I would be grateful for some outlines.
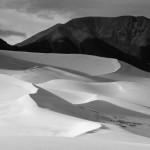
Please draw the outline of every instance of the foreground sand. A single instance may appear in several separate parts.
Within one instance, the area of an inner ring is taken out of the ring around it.
[[[45,137],[47,136],[42,137],[24,136],[16,137],[8,136],[10,137],[2,136],[4,137],[0,137],[0,144],[2,149],[5,150],[11,149],[18,150],[42,150],[50,150],[48,149],[55,150],[92,150],[90,149],[98,150],[103,149],[112,150],[116,149],[121,150],[144,150],[149,150],[150,147],[149,144],[144,143],[120,142],[108,141],[96,139],[78,138],[63,138]]]
[[[3,150],[18,149],[30,149],[34,150],[39,149],[43,150],[50,149],[66,149],[70,150],[83,149],[92,150],[101,149],[114,150],[112,149],[145,150],[150,149],[150,120],[150,104],[149,100],[150,96],[149,84],[150,86],[149,74],[124,63],[118,61],[114,59],[108,59],[97,57],[82,55],[41,54],[0,51],[1,62],[0,67],[0,79],[1,101],[0,105],[1,109],[0,114],[0,145]]]

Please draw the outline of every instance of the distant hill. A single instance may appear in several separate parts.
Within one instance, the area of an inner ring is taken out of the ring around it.
[[[8,44],[8,43],[1,39],[0,40],[0,49],[5,50],[13,49],[12,48],[12,46]]]
[[[64,24],[58,24],[46,30],[41,32],[26,40],[16,45],[20,51],[25,51],[47,53],[69,53],[86,54],[99,56],[116,58],[120,60],[124,61],[144,70],[150,71],[150,19],[146,18],[142,16],[137,17],[129,16],[122,16],[118,17],[91,17],[77,18],[70,21]]]
[[[5,41],[2,39],[0,39],[0,50],[19,50],[20,48],[16,46],[13,46],[9,44]]]

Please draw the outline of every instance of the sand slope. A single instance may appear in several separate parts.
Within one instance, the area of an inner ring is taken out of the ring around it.
[[[116,114],[120,116],[120,115],[123,116],[129,116],[133,117],[146,118],[150,119],[150,115],[147,115],[143,113],[137,112],[137,111],[126,108],[121,107],[106,101],[98,100],[94,101],[92,101],[88,103],[79,104],[76,106],[87,108],[91,110],[93,110],[97,112],[103,112],[105,114],[116,115]]]
[[[85,103],[96,100],[101,100],[106,101],[121,107],[130,109],[136,111],[148,114],[150,114],[150,109],[147,107],[150,107],[150,103],[149,99],[150,95],[150,89],[146,86],[130,82],[120,82],[100,83],[87,83],[78,81],[58,80],[53,80],[46,83],[40,84],[37,85],[65,99],[74,104],[78,104]]]
[[[102,126],[98,123],[81,119],[58,113],[38,107],[34,100],[33,101],[29,95],[37,92],[37,87],[36,89],[33,85],[6,75],[0,75],[0,89],[1,93],[0,102],[0,134],[9,135],[23,135],[29,134],[34,135],[47,135],[62,136],[73,137],[84,133],[88,131],[96,129]]]
[[[113,73],[102,75],[96,77],[106,77],[104,78],[110,79],[116,81],[125,81],[134,82],[145,85],[150,86],[150,73],[143,71],[131,65],[121,61],[119,61],[120,65],[121,65],[120,69]]]
[[[46,137],[36,136],[38,137],[28,136],[22,136],[16,137],[10,136],[12,137],[0,137],[0,144],[2,149],[5,150],[13,150],[11,149],[18,150],[42,150],[85,150],[92,150],[90,149],[98,150],[102,149],[111,150],[115,150],[113,149],[120,150],[148,150],[150,149],[150,145],[145,143],[137,143],[125,142],[107,141],[96,139],[95,140],[88,138],[90,139],[78,138],[62,138]]]
[[[14,72],[13,75],[16,78],[18,78],[22,80],[27,81],[34,84],[44,83],[45,82],[56,79],[65,79],[70,80],[85,81],[89,82],[91,81],[92,83],[92,79],[77,74],[69,73],[69,72],[54,68],[54,67],[47,66],[45,67],[36,68],[36,67],[21,71]]]
[[[27,61],[31,61],[31,62],[43,64],[47,66],[47,65],[61,67],[79,71],[85,73],[92,75],[98,75],[110,73],[117,71],[120,67],[120,65],[116,59],[112,59],[93,56],[88,55],[74,54],[47,54],[37,53],[21,52],[3,51],[1,49],[0,54],[7,56],[11,56],[10,57],[19,59]]]
[[[149,84],[143,84],[149,81],[149,74],[127,65],[123,65],[116,60],[83,55],[40,54],[32,53],[25,53],[4,51],[0,51],[1,60],[0,71],[0,97],[0,145],[3,150],[17,149],[22,150],[27,149],[38,150],[36,149],[75,150],[79,149],[95,150],[104,149],[111,150],[115,149],[130,150],[150,150],[150,139],[145,137],[134,134],[120,128],[119,126],[95,122],[93,121],[98,121],[95,111],[99,111],[104,113],[112,113],[115,108],[115,115],[126,115],[138,117],[148,117],[150,114],[150,104],[149,100],[150,96]],[[91,111],[87,109],[82,109],[81,106],[88,108],[95,109]],[[107,105],[102,105],[103,102],[107,103]],[[97,99],[99,103],[94,104]],[[141,78],[142,82],[138,82]],[[73,138],[66,138],[68,137],[75,137]]]
[[[38,86],[38,90],[37,93],[33,94],[30,95],[33,100],[37,103],[39,107],[51,110],[52,111],[67,115],[72,116],[79,118],[80,118],[93,121],[97,121],[97,118],[95,117],[95,113],[81,108],[76,105],[74,105],[70,103],[64,99],[54,94],[43,89],[39,87]]]

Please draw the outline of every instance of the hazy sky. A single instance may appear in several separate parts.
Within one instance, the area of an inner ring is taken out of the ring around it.
[[[7,41],[8,43],[13,44],[17,43],[39,32],[48,28],[57,23],[64,23],[70,19],[75,17],[92,16],[115,16],[128,15],[143,16],[150,17],[150,0],[0,0],[0,37]]]

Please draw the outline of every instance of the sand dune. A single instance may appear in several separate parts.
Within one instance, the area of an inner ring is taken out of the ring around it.
[[[21,136],[17,137],[11,136],[9,137],[0,137],[0,144],[2,149],[5,150],[13,150],[11,149],[17,150],[21,149],[22,150],[38,150],[36,149],[45,150],[50,150],[48,149],[55,150],[92,150],[90,149],[98,150],[102,149],[111,150],[117,149],[122,150],[148,150],[150,149],[150,145],[148,143],[149,141],[143,143],[141,142],[140,143],[136,142],[125,142],[117,141],[119,142],[113,141],[107,141],[98,139],[84,138],[63,138],[47,137],[43,137],[39,136],[35,137],[31,136]],[[146,140],[144,139],[140,141],[142,141]],[[129,134],[128,138],[130,136]]]
[[[95,139],[97,139],[98,136],[101,140],[102,141],[109,141],[113,142],[115,141],[119,143],[119,142],[126,143],[135,143],[135,144],[137,143],[142,144],[140,143],[145,143],[145,144],[150,142],[150,139],[145,137],[139,136],[139,134],[137,139],[137,135],[133,134],[129,132],[125,132],[124,129],[117,127],[117,126],[105,123],[102,124],[107,127],[107,128],[103,130],[99,130],[96,132],[92,134],[88,133],[90,134],[84,134],[79,137],[83,138],[81,137],[92,139],[90,138]]]
[[[46,82],[55,79],[67,79],[88,81],[93,81],[93,80],[89,78],[82,75],[80,75],[72,73],[55,68],[50,66],[46,66],[41,64],[28,61],[21,60],[7,56],[5,56],[0,53],[0,73],[3,74],[11,75],[15,77],[16,78],[36,84]]]
[[[52,80],[52,81],[37,85],[65,99],[74,104],[86,103],[95,100],[101,100],[109,102],[116,105],[143,113],[150,114],[150,109],[147,107],[150,107],[149,96],[150,98],[150,89],[146,86],[130,82],[120,82],[100,83],[87,83],[78,81],[58,80]]]
[[[18,78],[22,80],[27,81],[34,84],[44,83],[45,82],[56,79],[63,79],[72,80],[83,81],[92,82],[93,80],[87,77],[86,77],[79,75],[71,73],[58,69],[54,68],[55,67],[45,66],[47,67],[36,68],[36,67],[21,71],[15,72],[13,73],[13,77]]]
[[[25,70],[31,68],[35,66],[39,66],[40,67],[44,66],[44,65],[37,63],[32,62],[28,60],[28,61],[23,60],[16,58],[18,57],[14,58],[13,57],[1,54],[2,52],[0,49],[0,69],[8,71],[6,70],[11,70],[9,71],[13,70],[17,71],[18,70]]]
[[[49,110],[63,114],[70,115],[68,116],[73,116],[75,117],[84,119],[93,121],[97,121],[97,119],[94,112],[89,111],[81,108],[76,105],[74,105],[70,103],[64,99],[58,96],[39,87],[38,86],[38,90],[37,93],[33,94],[30,95],[33,100],[37,103],[39,107],[49,109]]]
[[[149,114],[149,108],[145,108],[150,106],[148,101],[149,95],[149,90],[146,86],[138,84],[134,81],[135,82],[113,82],[93,84],[84,83],[83,81],[87,82],[93,82],[89,78],[85,77],[72,73],[67,72],[62,70],[46,66],[48,67],[36,68],[31,68],[27,70],[18,72],[13,74],[14,77],[22,79],[36,84],[43,83],[43,84],[39,86],[49,91],[48,89],[50,85],[50,92],[51,92],[65,99],[74,104],[84,103],[99,99],[112,103],[118,106],[124,107],[132,110],[137,109],[134,111],[139,111],[143,113]],[[48,65],[52,63],[52,66],[55,62],[59,68],[61,64],[64,67],[72,68],[78,70],[76,71],[81,71],[82,67],[88,59],[92,61],[89,64],[93,66],[89,70],[95,66],[95,63],[101,63],[100,68],[100,72],[101,76],[106,77],[112,74],[116,74],[119,72],[123,72],[122,74],[126,74],[124,72],[127,72],[126,78],[127,77],[132,74],[137,73],[137,77],[139,81],[139,73],[140,75],[144,72],[129,65],[121,64],[123,68],[119,69],[121,65],[112,59],[99,58],[97,57],[82,55],[84,56],[78,55],[71,55],[64,61],[63,59],[68,55],[52,54],[47,55],[49,56],[44,56],[44,54],[39,54],[15,52],[16,53],[2,51],[1,53],[13,57],[17,57],[21,58],[25,60],[32,60],[41,62],[43,60],[42,57],[51,58],[51,57],[55,58],[55,61],[47,60],[44,63]],[[83,82],[73,82],[68,80],[82,81]],[[66,81],[62,82],[63,80],[55,80],[57,79],[66,79]],[[43,56],[37,60],[36,56]],[[80,62],[80,66],[77,66],[77,62]],[[63,88],[65,84],[65,88],[61,89],[60,83]],[[50,83],[46,81],[52,80]],[[74,86],[71,90],[70,86]],[[111,73],[115,71],[118,72]],[[73,59],[77,59],[76,61]],[[68,61],[69,63],[65,63]],[[98,68],[94,68],[95,70]],[[21,57],[26,56],[23,58]],[[136,79],[136,77],[133,78]]]
[[[150,105],[148,101],[149,95],[149,90],[146,86],[138,84],[135,82],[122,82],[94,83],[85,83],[88,82],[93,82],[89,78],[85,77],[75,74],[66,72],[62,70],[46,66],[48,67],[36,68],[35,67],[24,71],[20,71],[12,75],[17,78],[18,78],[37,84],[41,87],[57,95],[74,104],[86,103],[97,99],[106,101],[122,107],[137,111],[144,113],[149,114],[149,107]],[[107,78],[113,72],[117,71],[115,74],[121,70],[130,74],[126,75],[127,76],[135,72],[139,72],[139,69],[133,68],[123,64],[120,70],[120,65],[116,60],[112,59],[107,59],[84,55],[70,55],[52,54],[46,55],[48,54],[40,54],[15,52],[15,53],[8,51],[2,51],[1,53],[11,57],[18,58],[18,57],[27,61],[29,59],[35,62],[41,62],[45,57],[44,62],[47,66],[48,64],[52,65],[56,64],[55,65],[59,67],[67,67],[79,71],[83,70],[82,66],[86,64],[88,59],[88,66],[93,66],[88,70],[89,75],[93,70],[89,70],[95,66],[99,66],[100,69],[94,67],[94,71],[98,70],[101,75],[102,76]],[[76,80],[76,82],[68,81],[69,80]],[[80,66],[76,65],[80,62]],[[84,72],[86,72],[86,66]],[[67,79],[64,82],[63,79]],[[82,81],[81,83],[77,81]]]
[[[134,110],[131,110],[127,108],[120,107],[116,105],[109,102],[97,100],[93,101],[90,101],[92,102],[82,104],[78,104],[77,106],[87,108],[98,112],[102,112],[106,114],[116,115],[117,113],[117,115],[126,116],[136,117],[143,118],[148,118],[149,120],[150,116],[150,115],[147,115],[143,113],[138,112]]]
[[[39,149],[53,149],[58,150],[62,149],[73,150],[82,149],[93,150],[104,149],[111,150],[115,149],[130,150],[150,150],[150,140],[148,138],[134,134],[122,129],[118,126],[96,122],[93,122],[99,120],[96,115],[95,111],[99,111],[104,113],[104,115],[110,113],[118,115],[127,115],[135,117],[141,117],[149,118],[150,114],[150,104],[149,100],[150,94],[149,83],[149,74],[127,64],[124,64],[116,60],[84,55],[72,55],[50,54],[24,53],[20,52],[0,51],[0,57],[3,57],[0,61],[0,89],[0,145],[3,150],[18,149],[30,149],[34,150]],[[95,109],[91,111],[87,109],[82,109],[81,106],[88,108]],[[75,137],[73,138],[66,138],[68,137]]]
[[[11,56],[10,57],[19,59],[27,61],[31,61],[35,63],[38,63],[46,65],[61,67],[79,71],[91,75],[98,75],[110,73],[117,71],[120,67],[120,65],[116,59],[112,59],[100,57],[92,56],[88,55],[74,54],[47,54],[37,53],[21,52],[3,51],[1,49],[0,54],[7,56]]]
[[[150,86],[150,73],[143,71],[131,65],[121,61],[119,61],[120,65],[121,65],[120,69],[113,73],[97,76],[98,77],[102,77],[116,81],[126,81],[133,82],[145,85]]]
[[[37,92],[37,88],[35,88],[32,84],[24,82],[15,78],[4,75],[0,75],[0,89],[1,93],[0,102],[0,134],[9,135],[29,135],[49,135],[60,136],[73,137],[84,133],[88,131],[96,129],[102,126],[98,123],[81,119],[58,113],[38,107],[34,100],[33,101],[29,95]]]

